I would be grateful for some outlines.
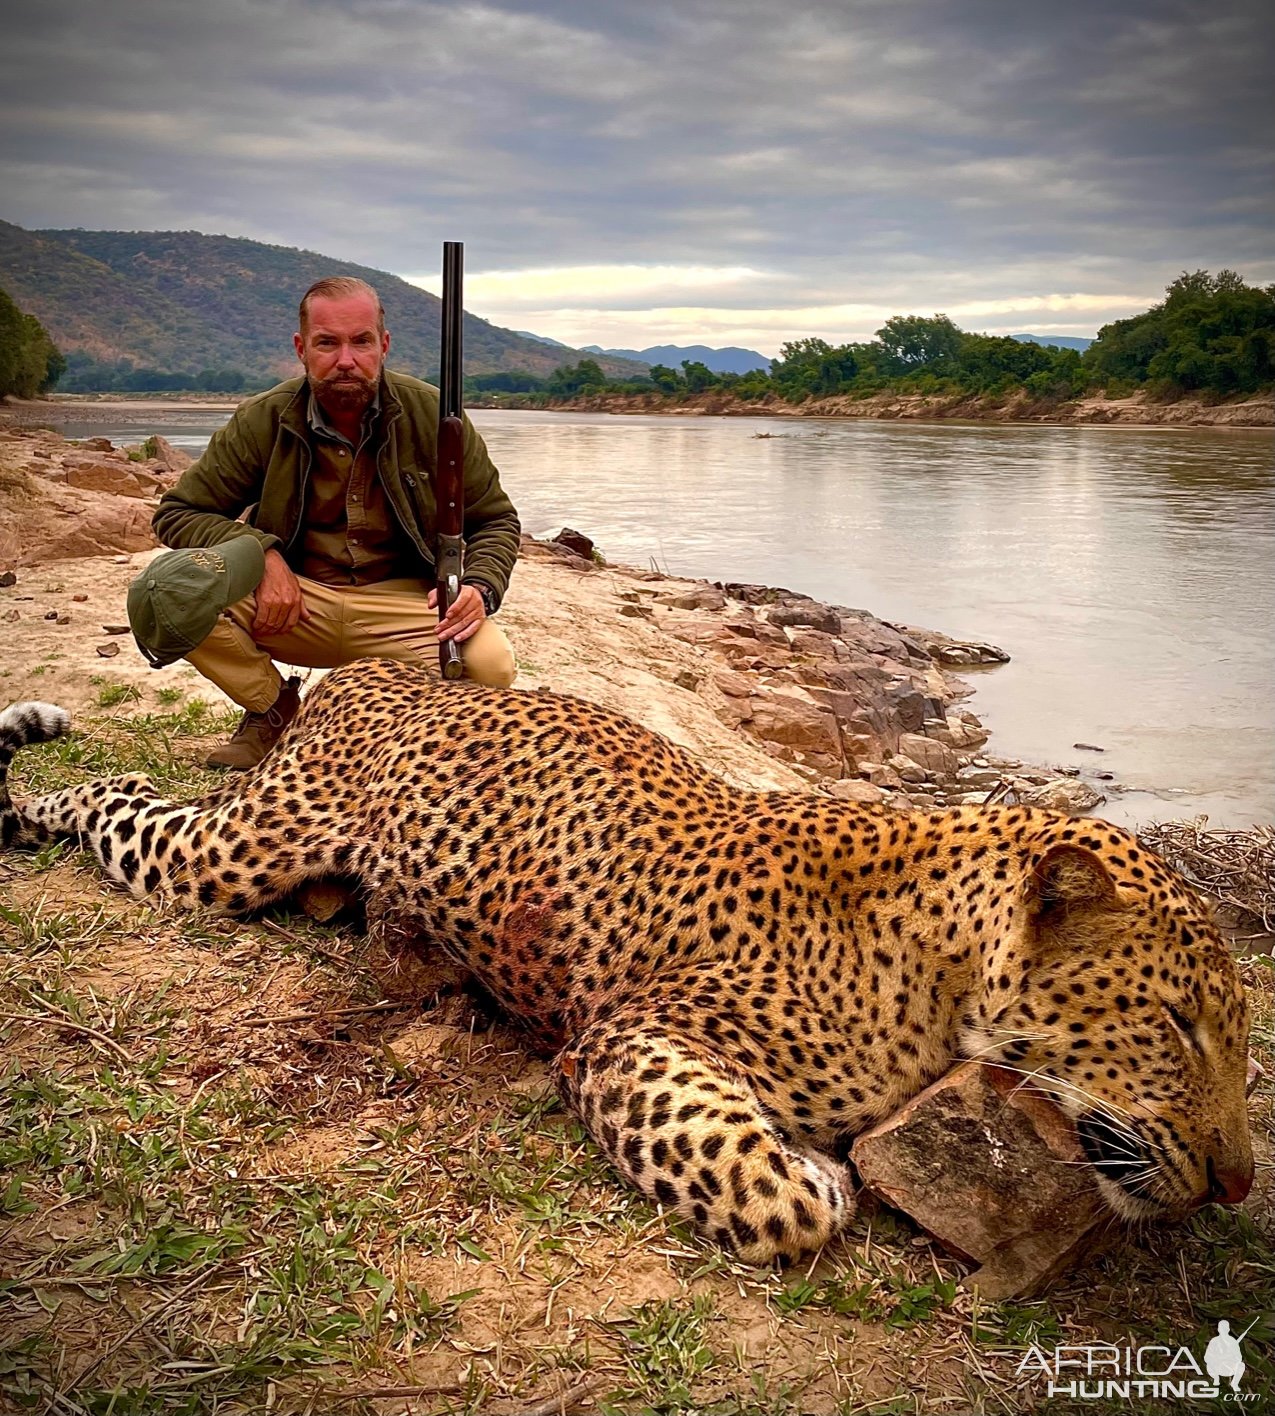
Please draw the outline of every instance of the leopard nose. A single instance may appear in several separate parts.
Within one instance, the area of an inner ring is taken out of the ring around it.
[[[1254,1173],[1252,1166],[1230,1169],[1224,1166],[1219,1169],[1211,1156],[1206,1163],[1208,1189],[1203,1203],[1219,1203],[1229,1205],[1237,1205],[1245,1199],[1252,1188]]]

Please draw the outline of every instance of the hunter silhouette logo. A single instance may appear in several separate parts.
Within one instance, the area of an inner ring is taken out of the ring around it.
[[[1204,1355],[1204,1366],[1214,1384],[1220,1386],[1223,1378],[1229,1378],[1232,1392],[1238,1392],[1245,1369],[1245,1365],[1240,1344],[1255,1324],[1256,1318],[1238,1339],[1230,1336],[1230,1324],[1225,1320],[1219,1321],[1216,1335],[1209,1343]]]
[[[1048,1380],[1048,1396],[1086,1400],[1186,1398],[1196,1400],[1219,1400],[1229,1403],[1257,1403],[1259,1393],[1240,1391],[1246,1368],[1242,1344],[1259,1319],[1254,1319],[1238,1336],[1232,1336],[1229,1321],[1220,1320],[1200,1362],[1188,1346],[1175,1348],[1159,1345],[1120,1347],[1109,1344],[1059,1346],[1050,1353],[1034,1346],[1019,1361],[1017,1376],[1035,1374]]]

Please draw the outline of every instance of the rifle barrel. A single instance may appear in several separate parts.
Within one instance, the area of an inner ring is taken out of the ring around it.
[[[443,417],[460,417],[462,409],[462,379],[463,357],[462,327],[463,307],[463,242],[445,241],[443,245],[443,292],[440,388]]]

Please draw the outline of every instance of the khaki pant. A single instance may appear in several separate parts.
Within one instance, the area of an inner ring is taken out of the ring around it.
[[[430,584],[412,579],[397,579],[362,587],[337,587],[298,577],[310,618],[287,633],[252,638],[251,627],[255,614],[255,595],[250,595],[228,608],[203,642],[185,658],[245,710],[263,713],[273,705],[283,683],[274,661],[309,668],[331,668],[365,657],[384,657],[422,665],[439,675],[437,613],[426,604]],[[475,633],[460,646],[466,677],[483,684],[507,688],[517,674],[512,650],[502,631],[486,618]]]

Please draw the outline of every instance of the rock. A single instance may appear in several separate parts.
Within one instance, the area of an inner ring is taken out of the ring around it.
[[[842,779],[828,783],[826,788],[828,795],[843,801],[862,804],[877,804],[888,800],[888,793],[880,787],[867,781],[852,779]]]
[[[102,627],[104,632],[109,635],[120,635],[130,633],[130,625],[103,625]]]
[[[861,761],[858,765],[859,772],[871,783],[877,786],[897,789],[903,786],[902,778],[894,768],[885,764]]]
[[[722,591],[714,587],[706,586],[656,593],[656,602],[676,609],[689,610],[699,610],[717,613],[724,611],[726,607],[726,598]]]
[[[928,775],[925,768],[905,755],[895,754],[890,757],[887,765],[906,783],[917,783],[925,781]]]
[[[848,647],[841,641],[832,635],[819,630],[809,629],[798,629],[791,634],[790,647],[793,654],[805,658],[838,662],[849,662],[852,656]]]
[[[0,574],[0,588],[7,588],[11,587],[17,583],[17,575],[12,571],[6,571]]]
[[[674,679],[675,685],[693,692],[697,690],[700,680],[699,676],[686,668],[677,673]]]
[[[750,678],[732,670],[719,670],[713,674],[713,681],[720,690],[729,697],[742,698],[749,698],[754,693],[756,686]]]
[[[4,617],[7,622],[18,622],[21,618],[20,612],[16,609],[11,609]]]
[[[732,598],[751,605],[774,605],[807,600],[808,597],[782,587],[773,587],[746,583],[724,582],[714,582],[715,586],[723,591]]]
[[[169,473],[180,474],[193,464],[194,459],[183,450],[175,447],[161,435],[155,434],[148,438],[142,445],[142,452],[147,459],[157,462]]]
[[[44,618],[47,621],[56,621],[58,618],[58,613],[55,609],[45,613]]]
[[[87,603],[89,596],[83,593],[76,593],[71,596],[72,601],[78,603]]]
[[[73,445],[86,449],[105,452],[110,452],[115,450],[111,440],[105,437],[98,436],[81,440]]]
[[[68,466],[65,484],[82,490],[135,498],[140,498],[145,494],[142,486],[129,468],[101,462]]]
[[[723,622],[723,628],[731,635],[788,650],[789,646],[788,636],[782,630],[765,622],[750,617],[731,618]]]
[[[921,647],[923,651],[940,662],[955,667],[999,664],[1010,662],[1010,655],[996,646],[979,641],[955,639],[940,632],[907,625],[891,624],[892,628]]]
[[[167,489],[169,483],[144,468],[132,468],[131,474],[141,489],[145,496],[157,496]]]
[[[65,626],[71,624],[72,618],[69,612],[55,615],[55,621],[58,626]]]
[[[1107,749],[1100,746],[1083,742],[1077,742],[1072,745],[1076,749],[1102,753]]]
[[[935,716],[930,710],[932,701],[907,678],[897,676],[884,690],[885,707],[903,733],[919,733],[927,716]]]
[[[989,1301],[1030,1295],[1068,1267],[1109,1225],[1110,1216],[1070,1121],[1049,1098],[1023,1086],[1019,1073],[978,1063],[961,1063],[886,1121],[856,1139],[850,1155],[868,1191],[908,1215],[952,1253],[982,1266],[967,1279]]]
[[[618,608],[618,612],[621,616],[648,619],[654,618],[654,612],[649,606],[628,602],[624,602]]]
[[[1084,782],[1067,779],[1056,779],[1037,786],[1030,786],[1015,793],[1020,804],[1068,812],[1074,815],[1089,811],[1106,800],[1105,796]]]
[[[116,657],[120,652],[120,646],[118,642],[111,641],[104,644],[100,644],[96,646],[96,653],[99,657],[106,658]]]
[[[1002,773],[988,766],[972,766],[959,769],[957,776],[958,784],[966,788],[978,788],[989,789],[1000,784],[1002,777]]]
[[[564,527],[557,535],[552,538],[553,543],[564,547],[586,560],[592,561],[594,553],[594,544],[590,538],[568,527]]]
[[[758,737],[800,752],[824,754],[839,761],[841,754],[840,738],[835,717],[802,692],[774,691],[750,700],[751,709],[750,730]]]
[[[801,627],[817,630],[829,635],[839,635],[841,631],[841,619],[837,611],[812,599],[794,604],[775,605],[768,610],[767,615],[770,622],[778,626]]]
[[[955,777],[960,765],[957,755],[953,749],[935,739],[920,733],[906,732],[899,736],[898,754],[920,765],[927,774],[939,778],[950,779]]]

